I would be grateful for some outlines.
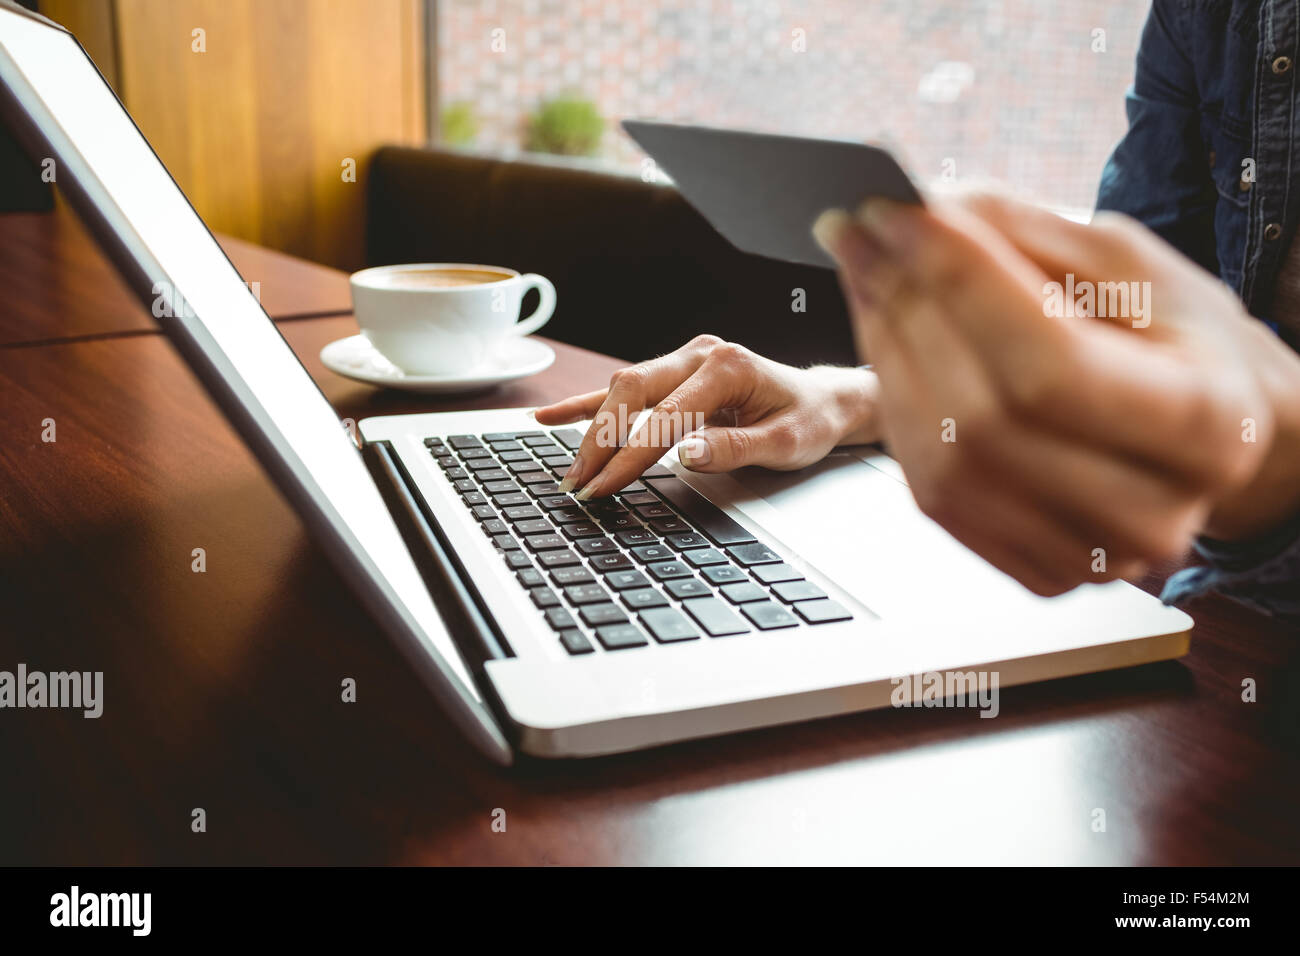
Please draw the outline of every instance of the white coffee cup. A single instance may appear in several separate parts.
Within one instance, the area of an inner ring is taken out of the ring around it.
[[[434,375],[470,371],[486,363],[507,336],[525,336],[538,330],[551,318],[556,300],[555,288],[547,278],[496,266],[458,263],[426,263],[374,267],[354,273],[350,280],[353,308],[361,331],[384,357],[407,373]],[[531,288],[538,289],[541,299],[538,307],[528,318],[518,321],[523,295]]]

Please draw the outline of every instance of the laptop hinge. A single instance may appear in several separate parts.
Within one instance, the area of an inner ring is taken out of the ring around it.
[[[411,478],[388,441],[366,443],[362,448],[362,455],[437,606],[448,626],[448,631],[476,670],[487,660],[514,656],[507,641],[488,612],[481,596],[450,548],[436,520],[422,500],[414,493]]]

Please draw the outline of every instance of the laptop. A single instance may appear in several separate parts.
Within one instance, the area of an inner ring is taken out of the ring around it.
[[[886,706],[911,676],[989,672],[1003,686],[1177,657],[1187,651],[1191,618],[1123,582],[1084,586],[1052,600],[1036,597],[956,542],[917,510],[898,464],[874,447],[843,448],[801,473],[692,474],[669,453],[643,477],[609,498],[584,505],[558,493],[557,483],[582,428],[543,429],[521,409],[415,414],[365,419],[355,442],[75,39],[59,26],[0,0],[0,115],[36,160],[54,159],[63,193],[144,304],[166,303],[159,323],[379,625],[395,641],[459,731],[488,758],[506,765],[523,754],[556,758],[593,756]]]

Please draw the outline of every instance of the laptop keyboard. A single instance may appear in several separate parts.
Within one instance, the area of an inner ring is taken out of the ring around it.
[[[852,614],[722,511],[658,463],[638,480],[608,498],[581,502],[559,492],[558,483],[571,464],[583,434],[572,428],[547,431],[504,432],[427,438],[423,442],[507,564],[565,650],[572,655],[672,644],[851,620]]]

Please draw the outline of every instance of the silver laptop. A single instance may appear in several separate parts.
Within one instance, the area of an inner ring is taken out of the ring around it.
[[[159,322],[363,602],[402,649],[451,719],[482,753],[503,764],[524,753],[547,757],[590,756],[884,706],[911,675],[996,673],[1001,686],[1176,657],[1187,651],[1191,619],[1125,583],[1084,586],[1056,599],[1039,599],[968,551],[916,509],[898,464],[872,448],[846,448],[797,475],[757,472],[711,476],[688,473],[670,453],[646,476],[610,499],[584,507],[559,494],[555,482],[581,430],[541,428],[520,409],[393,416],[360,422],[360,450],[75,39],[49,22],[6,3],[0,6],[0,114],[36,159],[54,158],[61,188],[144,304],[165,300],[173,316]]]

